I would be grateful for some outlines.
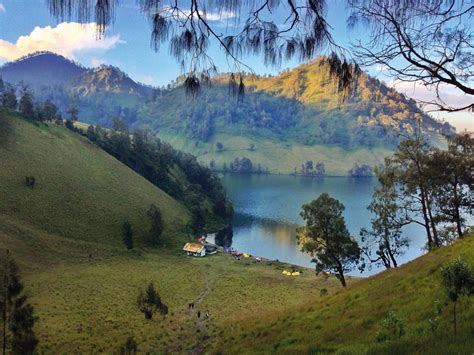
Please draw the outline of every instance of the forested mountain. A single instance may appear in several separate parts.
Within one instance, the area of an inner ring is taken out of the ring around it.
[[[200,156],[200,160],[219,170],[224,170],[237,158],[249,157],[255,166],[260,165],[262,170],[287,173],[295,171],[308,160],[325,163],[329,174],[344,175],[355,163],[373,165],[380,163],[382,157],[396,145],[399,133],[407,135],[413,132],[421,121],[422,129],[436,139],[442,134],[450,134],[455,130],[448,124],[437,121],[420,110],[413,101],[365,73],[360,76],[356,90],[344,102],[337,93],[335,82],[331,78],[324,57],[274,76],[245,75],[246,94],[240,98],[232,95],[228,75],[218,76],[193,99],[187,96],[179,78],[165,88],[152,88],[135,82],[117,68],[109,66],[87,69],[53,53],[39,53],[2,66],[0,73],[4,80],[18,85],[20,81],[29,86],[38,100],[52,99],[64,113],[71,104],[79,106],[79,121],[110,127],[114,118],[120,118],[131,128],[147,128],[159,133],[161,138],[172,142],[179,148]],[[279,162],[264,152],[262,148],[273,151],[278,150]],[[336,159],[343,163],[334,165]],[[222,148],[215,148],[218,142]]]

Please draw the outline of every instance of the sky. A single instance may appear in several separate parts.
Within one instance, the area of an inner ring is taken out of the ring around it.
[[[75,60],[87,67],[93,67],[103,64],[110,64],[118,67],[136,81],[155,86],[166,85],[183,72],[178,62],[168,54],[168,49],[165,44],[157,53],[150,48],[150,38],[151,30],[148,22],[139,11],[135,0],[122,0],[117,12],[116,21],[108,30],[105,38],[97,39],[94,24],[80,25],[75,23],[58,21],[50,15],[45,0],[0,0],[0,64],[4,63],[38,50],[49,50]],[[329,2],[327,19],[332,28],[332,35],[339,45],[349,48],[351,40],[358,38],[365,38],[366,34],[362,28],[348,30],[346,25],[347,11],[342,0],[333,0]],[[386,75],[384,68],[367,68],[370,74],[377,77],[410,97],[426,99],[435,95],[422,87],[414,87],[406,83],[397,83]],[[466,112],[453,114],[432,114],[437,118],[447,120],[459,130],[467,129],[474,132],[474,114]],[[295,67],[300,63],[294,60],[277,67],[266,67],[260,57],[246,57],[243,61],[259,74],[276,74],[283,69]],[[219,70],[224,72],[230,70],[224,55],[217,46],[211,46],[210,53]],[[467,100],[455,92],[451,92],[449,98],[451,102],[456,103]],[[224,31],[227,25],[226,21],[216,19],[213,24]]]

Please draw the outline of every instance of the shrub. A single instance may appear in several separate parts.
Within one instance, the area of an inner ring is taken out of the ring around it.
[[[396,312],[392,311],[388,313],[385,319],[381,321],[379,330],[377,331],[376,340],[379,342],[381,342],[400,339],[404,334],[404,325],[401,319],[397,316]]]

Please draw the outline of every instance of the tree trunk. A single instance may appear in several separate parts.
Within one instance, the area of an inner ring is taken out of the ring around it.
[[[427,209],[429,217],[430,223],[432,229],[433,235],[433,239],[436,247],[442,246],[441,245],[438,236],[438,235],[435,222],[432,215],[431,204],[429,200],[428,196],[426,193],[427,203]]]
[[[457,332],[457,327],[456,310],[456,306],[457,302],[454,302],[453,314],[454,316],[454,334],[456,338]]]
[[[420,192],[421,196],[422,212],[423,213],[424,225],[426,230],[428,241],[428,247],[429,251],[431,251],[433,246],[433,241],[429,224],[429,219],[426,210],[426,200],[425,196],[424,191],[422,188]]]
[[[455,216],[454,216],[458,234],[458,237],[462,239],[463,235],[459,206],[460,204],[458,200],[457,186],[458,184],[457,177],[455,177],[454,192],[454,201],[455,205],[454,207],[455,211],[454,212]]]
[[[341,284],[344,288],[346,287],[346,283],[345,278],[343,274],[344,273],[339,273],[340,276],[339,277]]]

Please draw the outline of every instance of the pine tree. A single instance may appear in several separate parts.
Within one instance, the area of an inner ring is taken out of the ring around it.
[[[33,312],[33,307],[27,303],[27,297],[23,292],[23,285],[19,276],[18,266],[13,259],[10,252],[7,249],[4,260],[0,263],[2,268],[1,273],[0,288],[1,286],[0,306],[3,330],[2,334],[3,350],[4,355],[9,347],[13,354],[32,354],[37,346],[38,341],[33,331],[35,319]]]

